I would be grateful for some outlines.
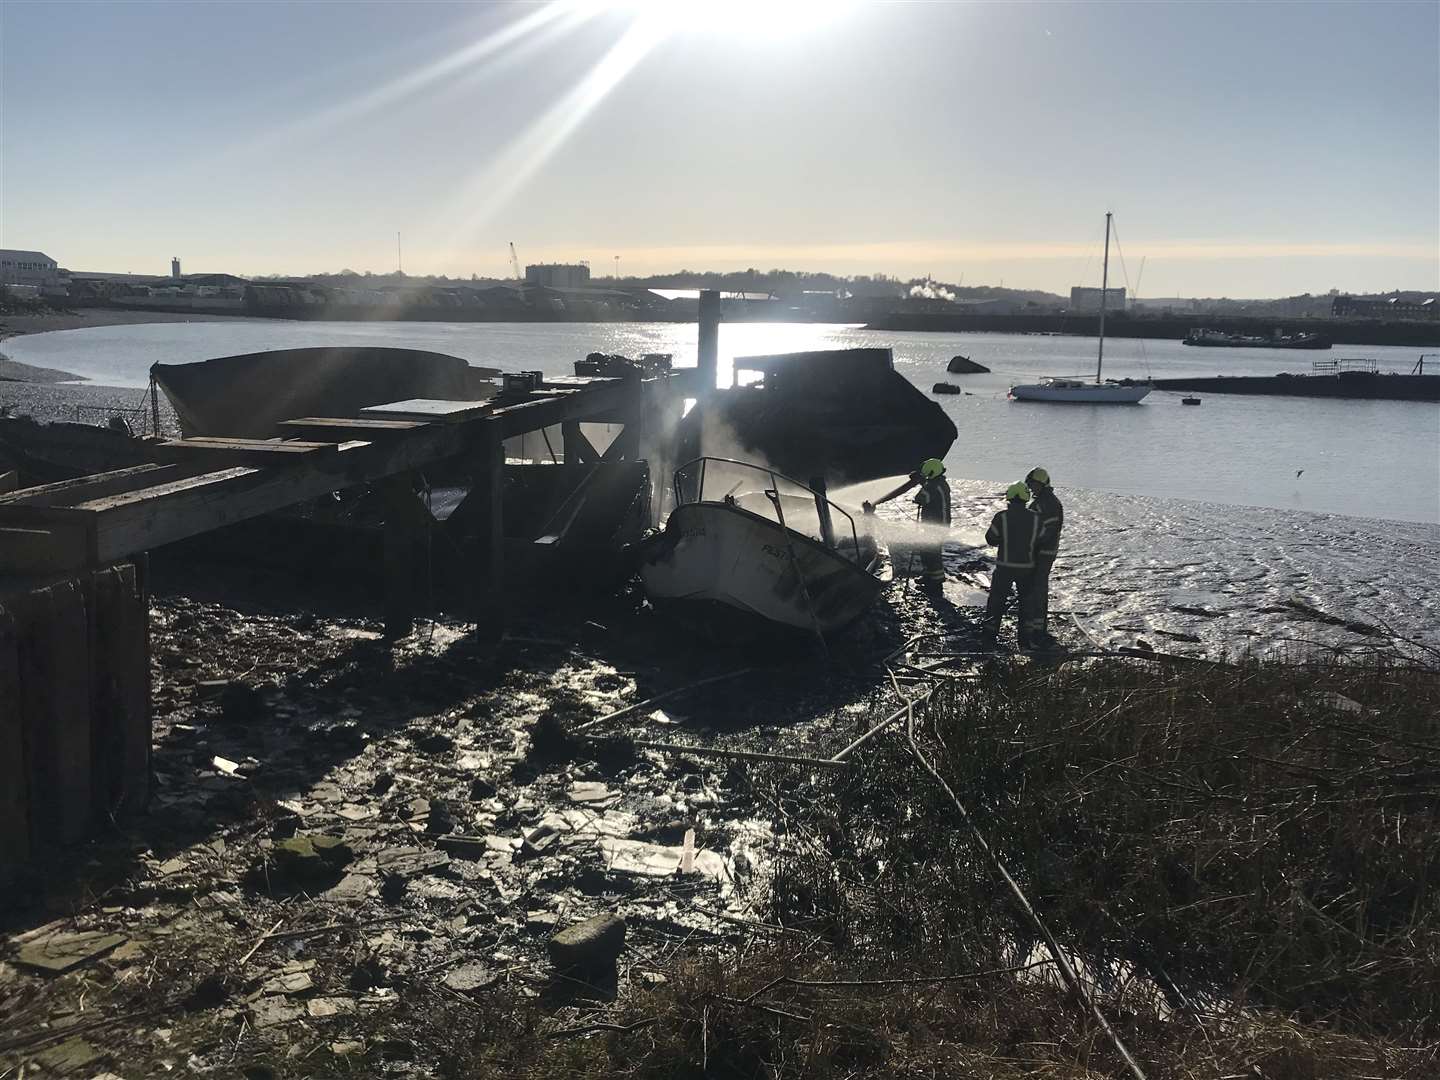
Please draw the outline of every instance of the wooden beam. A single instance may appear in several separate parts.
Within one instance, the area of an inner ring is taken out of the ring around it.
[[[424,531],[430,513],[416,495],[414,474],[405,473],[385,478],[378,485],[384,504],[383,552],[385,589],[384,606],[385,636],[393,640],[411,633],[418,607],[419,568],[423,553]]]
[[[172,464],[145,464],[138,466],[109,471],[49,484],[24,488],[0,496],[0,508],[16,506],[67,506],[90,499],[140,489],[188,475],[182,467]]]
[[[372,441],[400,437],[425,426],[429,421],[411,420],[357,419],[313,417],[282,421],[278,426],[296,437],[314,437],[320,439],[358,439]]]
[[[360,410],[362,418],[419,421],[438,423],[457,423],[486,415],[492,407],[490,399],[465,401],[430,399],[409,399],[407,400],[367,407]]]
[[[300,459],[318,459],[338,452],[337,442],[287,441],[197,437],[160,443],[153,451],[156,457],[181,461],[197,459],[214,469],[226,464],[247,464],[266,465],[286,463]]]
[[[505,621],[503,484],[504,480],[504,454],[501,439],[493,438],[481,445],[475,461],[472,489],[462,505],[465,511],[461,526],[466,530],[460,543],[470,580],[469,608],[478,636],[483,640],[498,640],[503,632]]]

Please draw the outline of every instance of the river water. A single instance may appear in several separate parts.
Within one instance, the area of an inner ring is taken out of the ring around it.
[[[894,350],[897,369],[926,391],[938,380],[957,382],[967,394],[937,398],[961,433],[946,459],[953,476],[1003,483],[1020,478],[1034,465],[1045,465],[1059,487],[1429,523],[1440,523],[1440,405],[1422,403],[1205,395],[1202,407],[1181,407],[1178,394],[1156,391],[1140,406],[1071,406],[1007,401],[1008,385],[1045,375],[1094,372],[1095,339],[979,333],[935,334],[870,331],[845,325],[752,323],[722,325],[720,339],[722,383],[735,356],[816,348],[887,346]],[[74,372],[102,385],[142,387],[151,366],[276,348],[368,344],[425,349],[458,355],[476,364],[561,374],[587,352],[671,352],[680,365],[694,363],[697,333],[694,324],[333,323],[258,320],[112,326],[25,336],[5,341],[3,351],[17,361]],[[1379,360],[1381,369],[1410,370],[1419,352],[1412,349],[1344,345],[1328,353],[1192,349],[1172,340],[1114,339],[1107,343],[1106,376],[1257,374],[1307,370],[1313,358],[1365,357]],[[993,369],[990,375],[947,376],[944,365],[958,352]]]

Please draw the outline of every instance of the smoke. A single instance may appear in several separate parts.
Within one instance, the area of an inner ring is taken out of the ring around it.
[[[941,285],[933,281],[928,280],[922,284],[913,285],[908,292],[910,297],[954,302],[957,298],[953,292]]]

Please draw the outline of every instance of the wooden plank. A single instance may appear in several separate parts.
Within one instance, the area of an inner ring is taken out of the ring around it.
[[[94,572],[88,579],[88,627],[91,663],[92,803],[97,827],[142,811],[148,799],[151,743],[149,654],[148,649],[148,602],[135,565],[124,564]]]
[[[0,872],[27,859],[30,851],[28,796],[19,671],[18,646],[15,623],[9,612],[0,607]]]
[[[301,418],[281,422],[280,427],[299,437],[309,436],[320,438],[376,440],[399,437],[426,426],[427,421],[413,420],[401,420],[326,418]]]
[[[19,506],[63,507],[87,500],[146,487],[178,478],[185,473],[180,466],[172,464],[147,464],[99,473],[50,484],[28,487],[0,496],[0,507]]]
[[[462,425],[428,425],[403,440],[382,444],[363,442],[342,444],[337,455],[316,463],[305,461],[292,466],[259,469],[243,467],[204,474],[141,496],[122,496],[81,505],[97,514],[92,559],[98,564],[120,561],[130,555],[276,510],[344,488],[423,466],[459,454],[472,444],[474,434]]]
[[[16,601],[21,699],[27,762],[32,847],[79,842],[88,832],[91,808],[91,767],[88,639],[84,598],[77,582],[69,579],[35,590]]]
[[[477,400],[463,401],[432,399],[409,399],[402,401],[367,407],[361,410],[361,416],[365,418],[427,421],[439,423],[453,423],[474,418],[485,414],[492,406],[490,400]]]
[[[280,464],[304,458],[309,459],[331,455],[339,450],[335,441],[318,442],[296,440],[282,441],[242,439],[192,438],[164,442],[154,449],[155,456],[172,460],[199,459],[212,468],[224,463],[265,465]]]

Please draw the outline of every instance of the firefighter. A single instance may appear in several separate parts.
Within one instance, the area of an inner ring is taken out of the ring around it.
[[[1006,491],[1007,507],[995,515],[986,534],[986,543],[997,548],[996,561],[984,619],[983,648],[993,648],[997,641],[1001,622],[1012,587],[1018,592],[1019,606],[1017,639],[1021,648],[1029,648],[1040,643],[1033,640],[1034,631],[1033,588],[1036,565],[1036,553],[1041,531],[1041,519],[1026,506],[1032,494],[1024,483],[1013,483]]]
[[[1047,470],[1038,467],[1031,470],[1025,481],[1034,496],[1029,508],[1039,516],[1041,524],[1041,534],[1037,549],[1033,589],[1033,614],[1039,641],[1049,640],[1048,619],[1049,585],[1050,575],[1057,557],[1060,538],[1064,522],[1063,506],[1055,494]]]
[[[945,465],[939,458],[930,458],[898,488],[872,503],[863,503],[865,513],[872,513],[875,506],[892,500],[912,490],[917,489],[914,499],[919,508],[919,519],[922,524],[932,527],[925,530],[918,552],[922,566],[922,579],[926,588],[937,590],[942,589],[945,576],[942,557],[944,533],[951,525],[951,491],[945,476]]]

